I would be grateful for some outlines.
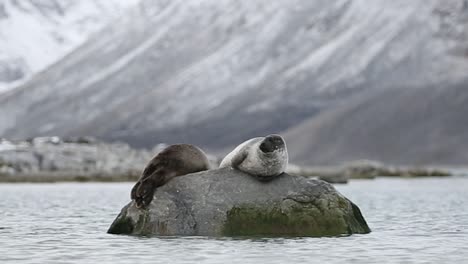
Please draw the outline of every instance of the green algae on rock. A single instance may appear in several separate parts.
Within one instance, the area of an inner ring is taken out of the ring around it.
[[[247,174],[228,168],[197,173],[176,178],[156,191],[154,199],[148,208],[144,210],[136,208],[132,201],[124,207],[109,229],[107,233],[118,234],[170,236],[179,235],[223,236],[306,236],[315,237],[326,236],[336,236],[371,232],[358,207],[334,189],[332,185],[322,181],[299,176],[294,176],[283,174],[273,181],[266,183],[260,182]]]

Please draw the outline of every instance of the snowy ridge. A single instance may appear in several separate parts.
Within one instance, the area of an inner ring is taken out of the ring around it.
[[[40,1],[26,0],[0,0],[0,93],[4,89],[18,85],[21,81],[46,68],[83,43],[92,34],[123,14],[125,9],[134,5],[140,0],[122,0],[118,1],[98,0],[82,0],[78,1],[68,0],[44,0]]]
[[[428,93],[456,84],[468,77],[468,6],[465,0],[372,0],[305,1],[301,0],[254,1],[218,0],[142,0],[137,7],[129,9],[126,14],[61,61],[35,77],[28,83],[0,97],[0,112],[9,114],[0,116],[0,135],[19,138],[42,135],[76,136],[89,135],[108,140],[121,140],[138,147],[164,143],[189,142],[216,150],[263,134],[285,131],[354,98],[364,98],[377,91],[419,89],[415,94],[430,86]]]

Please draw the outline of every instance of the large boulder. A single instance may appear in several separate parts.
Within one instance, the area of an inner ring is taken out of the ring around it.
[[[371,232],[358,207],[345,197],[335,190],[333,186],[326,182],[299,176],[292,176],[285,173],[270,182],[263,183],[244,173],[228,168],[222,168],[188,175],[176,178],[156,191],[154,199],[147,209],[138,209],[132,201],[125,206],[109,228],[108,233],[119,234],[172,236],[177,235],[226,236],[336,236]]]

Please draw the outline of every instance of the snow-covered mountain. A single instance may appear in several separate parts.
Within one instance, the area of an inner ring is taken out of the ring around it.
[[[464,82],[468,76],[468,0],[338,0],[334,1],[276,0],[239,1],[235,0],[143,0],[137,8],[130,9],[125,15],[64,59],[38,75],[26,84],[0,97],[0,135],[11,138],[45,135],[71,136],[89,135],[108,140],[122,140],[139,147],[150,147],[157,143],[189,142],[214,150],[239,143],[248,138],[269,133],[286,131],[361,98],[375,99],[369,95],[386,91],[399,92],[416,89],[420,97]],[[396,103],[400,116],[411,110],[410,105]],[[293,157],[298,160],[313,162],[303,157],[314,149],[308,149]],[[455,100],[468,90],[457,89],[457,93],[447,93]],[[293,146],[296,139],[306,143],[308,136],[287,138]],[[452,129],[459,127],[458,121],[454,119],[444,124]],[[449,130],[441,131],[441,138],[449,137]],[[301,133],[314,135],[313,129]],[[444,108],[452,112],[456,108]],[[340,135],[347,136],[344,129]],[[447,111],[446,116],[455,116]],[[431,151],[430,147],[420,151]]]
[[[137,3],[139,0],[36,0],[0,0],[0,92],[5,89],[16,85],[32,75],[46,68],[80,45],[88,39],[90,35],[99,30],[113,20],[121,16],[127,8]]]

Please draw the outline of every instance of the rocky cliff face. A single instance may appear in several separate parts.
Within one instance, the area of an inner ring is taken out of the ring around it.
[[[288,130],[310,119],[361,97],[368,98],[370,93],[385,91],[402,92],[436,86],[441,89],[464,80],[468,74],[468,8],[465,0],[418,0],[376,1],[354,0],[326,1],[236,1],[232,0],[214,1],[153,1],[147,0],[63,60],[18,89],[0,97],[0,112],[9,114],[0,116],[0,133],[5,136],[19,138],[35,135],[90,135],[109,140],[122,140],[138,147],[148,147],[160,142],[190,142],[212,150],[238,144],[247,138]],[[312,148],[294,157],[305,162]],[[447,121],[447,125],[457,130],[457,121]],[[407,105],[401,105],[401,114],[411,110]],[[308,137],[301,137],[301,142],[308,141]],[[345,127],[340,133],[348,133]]]
[[[68,0],[0,0],[0,92],[17,85],[33,74],[46,68],[83,43],[94,33],[114,19],[118,18],[126,8],[135,4],[138,0],[113,1],[99,0],[82,0],[78,1]]]

